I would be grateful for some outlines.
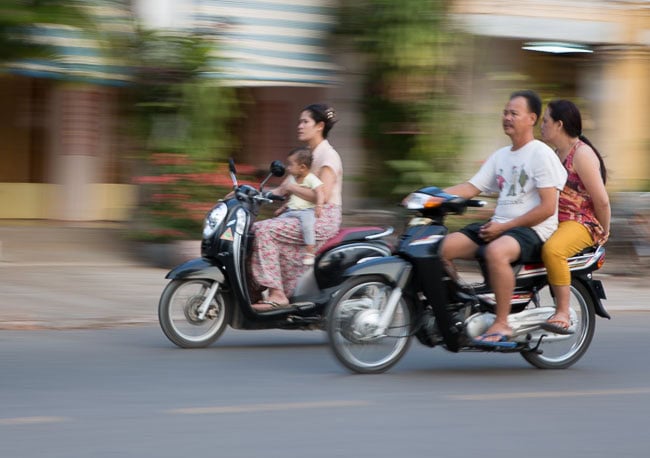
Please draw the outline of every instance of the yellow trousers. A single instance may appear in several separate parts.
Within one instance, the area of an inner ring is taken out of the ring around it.
[[[567,259],[585,248],[592,246],[594,242],[589,231],[581,224],[575,221],[560,222],[557,230],[553,234],[543,245],[542,252],[542,258],[547,270],[550,285],[563,286],[567,286],[571,284],[571,279]]]

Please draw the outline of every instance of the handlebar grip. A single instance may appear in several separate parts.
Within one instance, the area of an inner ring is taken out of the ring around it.
[[[274,194],[269,191],[263,194],[264,197],[270,200],[277,201],[285,201],[286,199],[286,197]]]
[[[487,205],[487,202],[482,200],[478,200],[470,199],[466,201],[467,207],[483,207]]]

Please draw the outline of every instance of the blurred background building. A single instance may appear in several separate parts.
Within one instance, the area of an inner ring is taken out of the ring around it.
[[[237,160],[263,169],[272,159],[282,159],[295,144],[295,128],[300,110],[309,103],[325,101],[336,107],[340,120],[330,137],[344,159],[346,206],[354,209],[364,197],[359,183],[376,157],[372,147],[363,137],[365,58],[345,39],[335,33],[340,19],[339,9],[348,0],[132,0],[90,0],[82,2],[93,25],[93,32],[54,20],[42,22],[32,30],[31,40],[54,44],[54,55],[8,60],[0,77],[0,218],[81,221],[125,221],[138,200],[130,155],[134,148],[127,111],[135,71],[125,52],[112,53],[140,27],[162,30],[192,31],[216,38],[220,63],[202,75],[235,89],[242,105],[235,132],[239,140]],[[610,191],[650,191],[650,134],[644,108],[650,104],[650,1],[545,0],[512,2],[501,1],[457,0],[448,2],[450,27],[466,37],[462,69],[456,76],[464,142],[454,154],[460,157],[459,177],[466,178],[489,153],[508,142],[501,131],[500,112],[512,90],[534,88],[547,100],[561,96],[575,100],[585,116],[585,133],[604,154],[611,178]]]

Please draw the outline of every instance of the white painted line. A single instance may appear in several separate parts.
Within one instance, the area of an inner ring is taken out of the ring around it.
[[[650,394],[650,387],[618,389],[600,390],[568,391],[534,392],[506,393],[480,394],[458,395],[450,395],[446,397],[449,399],[467,401],[488,401],[501,400],[524,399],[533,399],[556,398],[595,396],[629,395],[642,394]]]
[[[32,417],[24,417],[4,418],[0,418],[0,425],[28,425],[37,424],[58,423],[62,422],[69,421],[69,418],[64,417],[44,416],[34,416]]]
[[[347,407],[359,407],[372,405],[372,403],[365,401],[324,401],[322,402],[310,402],[288,403],[239,405],[229,406],[197,407],[195,408],[182,408],[170,410],[167,413],[176,414],[194,415],[207,414],[220,414],[261,412],[270,411],[282,411],[302,409],[324,408]]]

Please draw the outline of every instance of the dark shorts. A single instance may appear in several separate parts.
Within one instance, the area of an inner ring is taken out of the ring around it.
[[[530,262],[541,262],[541,250],[543,242],[534,230],[528,227],[516,227],[505,231],[502,235],[509,235],[516,240],[520,246],[521,251],[520,258],[516,261],[525,263]],[[464,234],[480,247],[487,245],[485,241],[479,237],[479,232],[480,228],[484,223],[471,223],[458,231]]]

